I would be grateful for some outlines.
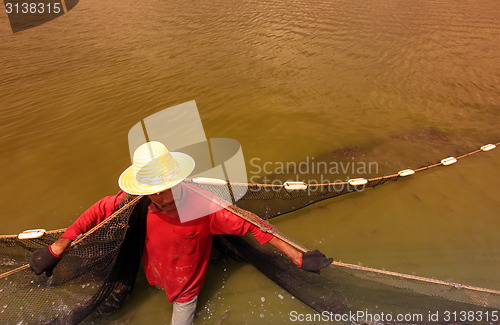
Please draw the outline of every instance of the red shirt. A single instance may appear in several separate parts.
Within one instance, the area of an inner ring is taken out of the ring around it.
[[[146,240],[143,261],[146,276],[150,284],[161,286],[166,292],[169,302],[187,302],[198,296],[205,281],[212,244],[212,235],[221,234],[243,235],[250,231],[260,244],[267,243],[274,235],[262,231],[257,227],[224,209],[209,214],[203,217],[183,223],[181,223],[176,210],[166,213],[159,210],[152,202],[147,217]],[[115,196],[109,196],[100,200],[81,215],[66,231],[61,237],[75,240],[78,235],[89,230],[114,212],[125,192],[121,191]],[[191,190],[192,185],[181,183],[182,189],[182,196],[179,203],[184,207],[189,206],[197,211],[210,204],[208,200]]]

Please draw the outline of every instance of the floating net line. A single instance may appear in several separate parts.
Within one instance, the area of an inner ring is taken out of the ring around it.
[[[145,232],[145,214],[149,202],[147,197],[129,196],[120,205],[115,213],[75,242],[55,269],[53,277],[35,276],[26,264],[33,251],[52,243],[63,233],[64,229],[47,232],[42,238],[20,239],[16,236],[0,236],[0,323],[5,324],[75,324],[81,321],[93,310],[106,314],[120,307],[132,290],[141,258]],[[370,308],[375,311],[398,312],[411,312],[436,311],[440,312],[469,310],[484,313],[484,320],[500,305],[500,291],[475,287],[394,272],[369,268],[335,261],[318,275],[300,270],[273,248],[259,245],[251,238],[227,236],[223,239],[226,249],[249,261],[270,278],[316,311],[342,313]],[[380,185],[389,181],[394,181],[434,167],[450,165],[465,157],[495,148],[497,142],[457,157],[449,157],[438,163],[412,170],[408,169],[391,175],[368,179],[355,179],[340,183],[308,184],[301,182],[287,182],[283,185],[222,183],[218,180],[202,179],[187,180],[201,189],[216,194],[229,191],[235,196],[245,194],[235,203],[221,206],[303,251],[308,249],[280,233],[278,229],[263,220],[296,210],[322,200]],[[370,318],[363,318],[361,322],[370,323]]]
[[[414,169],[405,169],[393,174],[366,179],[362,178],[351,179],[344,182],[316,183],[311,183],[291,181],[278,184],[228,183],[222,180],[206,178],[195,178],[191,180],[197,186],[214,194],[219,197],[226,197],[227,192],[241,199],[231,202],[239,207],[257,214],[260,218],[268,219],[297,210],[317,202],[345,194],[362,191],[367,188],[374,188],[387,182],[409,177],[423,171],[442,166],[449,166],[469,156],[495,149],[500,142],[485,145],[476,150],[454,157],[443,158],[440,162]]]

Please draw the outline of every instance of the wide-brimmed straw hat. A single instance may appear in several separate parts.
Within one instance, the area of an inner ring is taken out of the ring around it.
[[[120,176],[118,182],[121,189],[129,194],[140,195],[149,195],[166,190],[176,185],[184,180],[193,171],[195,164],[193,158],[186,154],[178,152],[169,152],[167,148],[161,143],[156,141],[152,141],[139,146],[134,153],[133,160],[133,165],[126,169]]]

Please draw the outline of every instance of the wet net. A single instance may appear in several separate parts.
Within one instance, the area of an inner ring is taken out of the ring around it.
[[[47,232],[42,238],[20,239],[16,236],[0,236],[0,324],[77,324],[95,309],[97,313],[106,314],[120,307],[133,288],[141,258],[145,235],[145,216],[149,202],[147,198],[127,196],[115,213],[75,242],[55,269],[53,277],[35,276],[26,265],[32,252],[55,241],[65,230]],[[346,321],[352,323],[381,324],[404,323],[476,323],[499,324],[500,291],[464,285],[348,264],[335,261],[318,275],[300,270],[270,245],[261,246],[251,237],[224,236],[220,239],[223,249],[250,262],[274,281],[313,309],[321,313],[319,321]],[[214,194],[231,192],[234,197],[242,197],[236,202],[225,203],[220,206],[236,214],[302,251],[308,249],[281,233],[274,227],[263,220],[287,213],[322,200],[376,186],[405,177],[430,168],[447,165],[473,154],[493,149],[495,144],[460,156],[447,158],[438,163],[413,170],[404,170],[392,175],[369,179],[356,179],[338,183],[308,184],[301,182],[289,182],[282,185],[225,183],[194,180],[187,181],[200,188],[200,196],[207,191]],[[404,319],[396,319],[397,315],[403,315]]]
[[[0,236],[1,259],[0,264],[0,324],[77,324],[96,308],[99,313],[108,313],[120,307],[133,288],[141,257],[144,234],[144,218],[140,218],[148,204],[146,198],[127,196],[114,214],[75,242],[65,253],[64,257],[55,269],[52,277],[35,276],[26,264],[34,250],[52,244],[63,233],[64,229],[47,232],[42,238],[20,239],[16,236]]]
[[[461,316],[466,320],[499,320],[500,298],[500,291],[470,286],[411,275],[403,274],[334,261],[329,267],[321,271],[321,275],[309,274],[298,269],[285,257],[273,248],[257,245],[255,240],[250,237],[225,236],[228,249],[234,254],[250,262],[274,281],[315,310],[319,312],[328,312],[342,314],[368,310],[377,313],[425,314],[430,323],[429,313],[441,315],[440,321],[451,321],[453,316],[458,320]],[[229,205],[224,208],[257,226],[263,231],[271,233],[301,251],[307,251],[307,248],[282,234],[274,227],[262,221],[257,215],[233,205]],[[467,317],[459,314],[470,311]],[[446,319],[446,311],[450,316]]]

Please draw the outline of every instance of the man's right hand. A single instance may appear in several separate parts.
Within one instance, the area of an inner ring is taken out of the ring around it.
[[[52,276],[53,270],[63,257],[53,253],[50,246],[46,246],[46,247],[38,249],[39,250],[34,251],[29,261],[30,267],[36,275],[40,275],[45,272],[47,277]]]
[[[67,248],[71,246],[72,240],[65,238],[61,237],[55,242],[51,245],[37,250],[33,253],[29,261],[30,268],[33,270],[36,275],[40,275],[45,272],[48,277],[52,276],[53,269],[54,269],[61,259],[64,252]]]

